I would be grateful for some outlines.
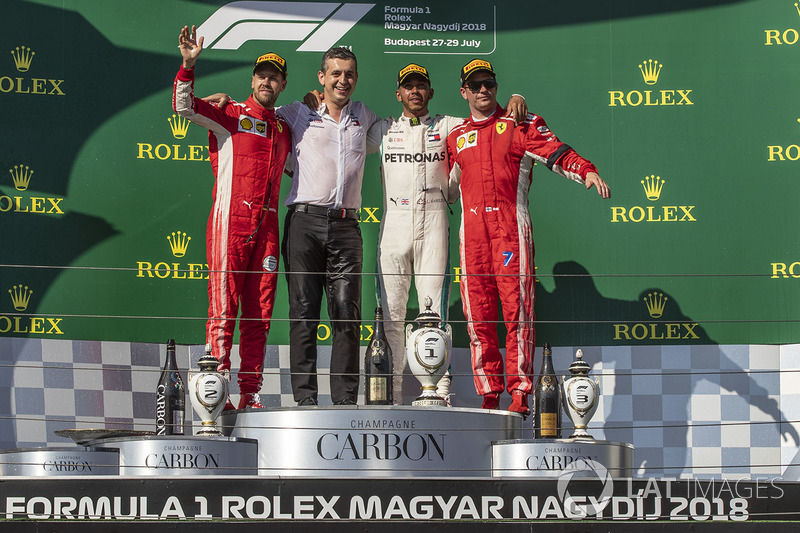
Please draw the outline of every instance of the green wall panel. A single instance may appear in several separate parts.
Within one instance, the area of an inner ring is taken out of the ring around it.
[[[473,56],[489,58],[498,72],[501,102],[514,92],[525,95],[532,112],[543,115],[557,135],[595,163],[613,191],[608,201],[537,166],[530,198],[537,255],[537,339],[562,345],[791,343],[800,341],[800,257],[799,236],[800,109],[797,103],[800,11],[791,0],[688,2],[579,1],[553,4],[515,0],[489,4],[482,2],[376,3],[340,37],[331,33],[332,19],[354,4],[291,2],[307,11],[306,20],[236,14],[222,26],[222,39],[207,43],[197,67],[196,93],[227,92],[240,99],[247,97],[252,60],[266,50],[276,51],[289,59],[289,84],[278,103],[290,102],[316,86],[321,44],[351,46],[359,58],[360,77],[355,95],[382,116],[400,113],[394,94],[397,69],[414,60],[428,66],[436,92],[431,110],[463,117],[468,110],[458,91],[457,69]],[[218,2],[42,0],[7,2],[0,45],[0,102],[2,126],[0,201],[0,335],[157,342],[172,336],[184,343],[203,344],[206,298],[204,233],[213,184],[205,130],[190,124],[184,136],[172,134],[171,84],[180,62],[176,35],[183,24],[201,24],[243,4]],[[365,272],[372,274],[382,201],[377,156],[368,156],[364,180],[362,226],[365,243]],[[288,344],[286,285],[282,278],[269,343]],[[457,284],[452,283],[451,310],[457,345],[467,346]],[[363,312],[368,324],[374,307],[373,280],[364,281]],[[460,206],[455,205],[450,256],[457,266],[457,229]],[[187,243],[182,256],[169,247],[173,232]],[[658,78],[644,79],[650,59],[659,64]],[[222,47],[237,36],[244,36],[238,48]],[[249,33],[247,24],[277,24]],[[14,60],[24,56],[31,60],[27,68]],[[251,2],[262,9],[275,3]]]

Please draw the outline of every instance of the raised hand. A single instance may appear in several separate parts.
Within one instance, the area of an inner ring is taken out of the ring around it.
[[[183,27],[179,36],[179,49],[182,55],[184,68],[189,69],[193,68],[195,63],[203,48],[204,37],[196,38],[196,27],[192,25],[190,30],[188,26]]]

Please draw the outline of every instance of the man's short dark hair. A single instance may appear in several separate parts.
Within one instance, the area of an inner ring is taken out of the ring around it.
[[[350,49],[342,47],[334,47],[327,50],[323,56],[321,64],[321,71],[326,74],[327,70],[327,63],[328,59],[334,59],[353,60],[355,65],[355,70],[357,75],[357,60],[355,54]]]

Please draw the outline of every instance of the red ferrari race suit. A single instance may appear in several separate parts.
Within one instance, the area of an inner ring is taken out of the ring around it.
[[[241,393],[257,393],[261,387],[264,353],[278,278],[279,236],[277,212],[281,177],[286,159],[291,147],[291,138],[287,124],[275,116],[274,110],[261,107],[251,96],[243,103],[231,103],[222,110],[193,96],[194,71],[181,67],[174,82],[173,109],[180,115],[209,130],[209,156],[216,181],[213,196],[213,203],[207,226],[207,260],[209,268],[209,318],[206,329],[207,339],[222,371],[230,369],[230,354],[237,315],[241,303],[240,338],[240,368],[238,379]]]
[[[516,128],[512,119],[504,118],[505,110],[498,106],[493,116],[479,122],[471,117],[449,135],[447,145],[452,177],[460,179],[462,211],[460,233],[461,295],[469,334],[475,385],[479,395],[503,392],[506,373],[508,393],[518,389],[529,395],[532,387],[534,342],[534,249],[528,203],[532,167],[535,160],[562,176],[582,183],[588,173],[597,169],[554,135],[540,116],[530,115]],[[507,331],[504,369],[497,336],[498,298],[502,304],[503,316]]]

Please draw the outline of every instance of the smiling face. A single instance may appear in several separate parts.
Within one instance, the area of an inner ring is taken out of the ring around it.
[[[262,106],[267,109],[273,109],[280,93],[285,89],[287,81],[277,68],[269,64],[265,64],[258,67],[253,75],[251,84],[254,99]]]
[[[324,86],[324,102],[340,108],[347,104],[355,88],[358,77],[357,69],[355,60],[349,59],[330,58],[326,60],[325,66],[326,70],[318,72],[319,82]]]
[[[396,92],[397,100],[402,103],[404,110],[404,115],[411,117],[420,117],[428,114],[428,103],[433,97],[433,90],[427,80],[421,76],[411,75],[405,79]]]
[[[485,80],[490,80],[494,81],[493,75],[486,71],[479,71],[469,76],[461,90],[462,97],[467,100],[472,114],[479,117],[485,117],[491,115],[494,111],[496,107],[497,86],[496,81],[491,89],[481,82]],[[474,83],[481,86],[475,91],[466,86]]]

